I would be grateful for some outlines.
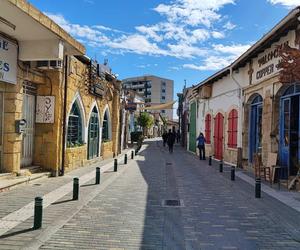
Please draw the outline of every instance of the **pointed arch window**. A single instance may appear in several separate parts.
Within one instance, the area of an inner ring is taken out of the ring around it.
[[[104,115],[102,129],[102,139],[103,141],[107,141],[110,140],[110,134],[109,132],[110,122],[108,114],[108,113],[107,109]]]
[[[67,146],[69,147],[73,147],[80,146],[83,144],[82,135],[82,118],[80,110],[77,102],[75,101],[71,109],[68,120],[67,140]]]

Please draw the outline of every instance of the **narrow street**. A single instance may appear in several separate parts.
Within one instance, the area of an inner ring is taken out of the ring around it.
[[[102,174],[101,185],[93,185],[94,179],[81,186],[80,201],[71,201],[72,194],[68,193],[57,202],[53,203],[44,210],[44,224],[41,230],[30,231],[33,218],[28,219],[0,237],[0,249],[136,249],[291,249],[300,249],[299,235],[300,221],[300,214],[295,210],[262,192],[262,199],[254,199],[254,188],[239,178],[234,182],[230,181],[230,173],[226,167],[223,173],[219,173],[217,166],[208,166],[207,161],[200,161],[193,155],[176,146],[173,154],[169,154],[160,141],[156,140],[147,140],[137,157],[126,165],[120,164],[118,174],[109,170]],[[167,199],[180,200],[182,204],[179,208],[166,206],[163,201]],[[2,202],[11,203],[10,196],[3,193],[0,196]]]

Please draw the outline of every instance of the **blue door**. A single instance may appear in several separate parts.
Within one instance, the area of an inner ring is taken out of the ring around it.
[[[300,84],[294,84],[287,88],[284,94],[282,95],[280,103],[280,129],[279,152],[279,157],[280,165],[286,170],[281,172],[281,178],[285,178],[296,175],[298,171],[300,160],[300,120],[299,122],[300,116]]]
[[[254,162],[253,161],[253,154],[260,152],[261,148],[262,130],[262,97],[258,94],[253,100],[251,104],[250,113],[250,117],[249,128],[250,126],[249,133],[249,153],[248,158],[250,163]]]
[[[280,123],[280,165],[285,167],[289,167],[289,159],[290,159],[289,155],[290,149],[289,151],[290,141],[290,115],[291,103],[291,99],[292,98],[288,97],[281,100],[281,105],[280,110],[281,108]]]

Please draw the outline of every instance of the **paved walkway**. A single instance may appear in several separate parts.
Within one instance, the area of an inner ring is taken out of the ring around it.
[[[160,142],[152,140],[146,142],[140,155],[126,166],[121,166],[118,173],[108,172],[104,173],[101,185],[92,185],[92,180],[82,187],[79,201],[70,201],[71,194],[69,193],[47,207],[44,212],[45,218],[43,230],[30,231],[32,224],[32,218],[28,219],[0,237],[0,249],[132,249],[300,249],[300,213],[274,198],[263,192],[261,199],[254,199],[254,187],[238,177],[234,183],[230,181],[229,172],[219,173],[216,166],[209,167],[206,162],[200,161],[193,155],[186,152],[179,147],[175,147],[174,154],[170,155]],[[179,208],[162,206],[165,199],[177,199],[183,201],[183,206]]]

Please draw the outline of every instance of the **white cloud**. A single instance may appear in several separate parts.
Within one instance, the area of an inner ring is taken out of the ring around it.
[[[169,44],[167,45],[170,50],[169,55],[179,58],[192,58],[204,56],[208,53],[207,49],[205,49],[197,47],[182,43],[183,44]]]
[[[136,29],[137,30],[142,33],[146,35],[147,37],[151,38],[155,41],[157,42],[161,42],[163,39],[163,37],[157,33],[161,30],[160,29],[158,25],[153,25],[155,26],[137,26]]]
[[[292,8],[300,5],[300,0],[266,0],[270,3],[274,5],[279,4],[289,8]]]
[[[209,70],[219,70],[225,67],[230,65],[234,59],[236,57],[232,56],[225,57],[221,56],[209,56],[209,57],[205,59],[201,65],[189,64],[184,64],[183,67],[184,68],[202,71]]]
[[[232,23],[229,21],[223,26],[223,27],[228,30],[232,30],[237,27],[236,26],[236,25]]]
[[[214,21],[220,20],[221,16],[216,12],[226,4],[234,4],[235,0],[200,0],[202,1],[196,0],[177,0],[168,4],[159,4],[154,10],[162,15],[166,16],[169,22],[178,22],[193,26],[204,25],[210,27]]]
[[[157,46],[157,44],[149,42],[146,37],[145,37],[141,35],[135,34],[133,35],[127,36],[123,36],[113,41],[107,42],[106,45],[112,48],[121,49],[126,51],[127,52],[131,52],[139,54],[161,55],[167,55],[168,53]]]
[[[243,53],[248,49],[250,48],[251,44],[242,45],[242,44],[229,45],[216,44],[218,45],[213,45],[213,49],[218,52],[220,52],[226,54],[231,54],[237,56],[239,56]]]
[[[183,67],[197,70],[217,70],[229,65],[230,62],[246,50],[251,45],[235,44],[231,45],[215,44],[208,42],[211,39],[219,39],[225,37],[225,30],[219,31],[216,27],[227,26],[227,29],[232,29],[234,25],[228,21],[225,25],[221,21],[215,24],[213,29],[209,27],[212,23],[214,19],[209,15],[205,17],[209,22],[201,21],[194,19],[195,23],[186,22],[183,17],[196,10],[202,13],[206,12],[218,16],[217,11],[224,5],[229,3],[234,4],[234,0],[205,0],[201,1],[195,0],[176,0],[169,5],[160,5],[157,7],[161,13],[167,10],[173,11],[173,13],[166,13],[167,21],[158,23],[151,25],[142,25],[135,27],[137,32],[128,33],[98,24],[90,26],[84,25],[74,24],[65,19],[62,15],[57,14],[45,13],[51,18],[77,39],[84,44],[94,48],[101,48],[101,55],[132,53],[143,55],[160,56],[168,56],[180,59],[189,59],[191,63],[184,64]],[[199,65],[192,63],[194,60],[201,61],[203,63]],[[177,66],[169,69],[178,70]],[[140,65],[141,68],[147,65]],[[197,23],[199,27],[193,25]]]
[[[211,33],[213,37],[214,38],[218,39],[225,38],[225,37],[224,33],[217,31],[212,31]]]

